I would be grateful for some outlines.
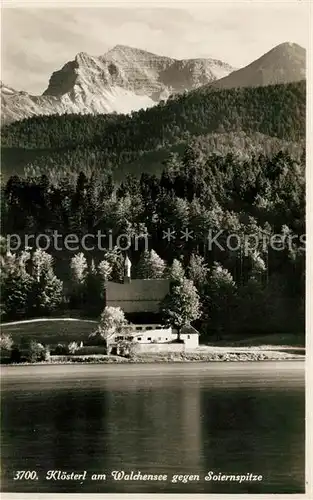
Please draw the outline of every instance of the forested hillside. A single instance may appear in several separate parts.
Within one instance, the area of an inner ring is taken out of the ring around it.
[[[128,176],[116,191],[111,176],[93,175],[88,179],[82,172],[74,183],[65,177],[57,183],[50,183],[46,176],[24,179],[15,176],[10,179],[2,193],[3,234],[18,234],[21,242],[25,242],[25,235],[33,235],[30,246],[39,234],[44,245],[50,241],[48,251],[54,256],[57,275],[64,283],[67,304],[83,307],[85,314],[91,311],[98,315],[103,305],[103,272],[110,270],[109,279],[120,280],[123,274],[123,253],[111,249],[123,234],[122,247],[129,236],[132,244],[127,250],[134,265],[134,276],[144,255],[145,240],[139,239],[139,246],[134,245],[134,237],[148,232],[148,248],[159,254],[148,259],[164,259],[164,268],[175,275],[186,275],[194,281],[201,299],[203,315],[198,326],[203,333],[212,334],[255,332],[302,331],[304,318],[304,254],[305,208],[304,155],[297,161],[281,151],[272,158],[262,155],[240,160],[234,155],[206,155],[198,146],[187,148],[182,156],[171,155],[168,159],[161,177],[145,174],[139,179]],[[21,309],[23,316],[35,313],[33,308],[28,309],[28,282],[19,260],[12,262],[11,256],[4,266],[4,304],[8,318]],[[81,290],[79,297],[71,277],[71,259],[81,251],[86,255],[77,258],[81,263],[86,258],[81,273]],[[42,292],[43,298],[54,294],[55,283],[60,297],[60,285],[53,273],[46,276],[47,282]],[[71,250],[64,246],[66,235],[75,235],[78,246]],[[272,237],[281,239],[278,250],[269,242]],[[53,239],[55,230],[60,235],[57,248]],[[174,238],[166,238],[166,231],[174,231]],[[210,246],[210,235],[219,238]],[[100,233],[103,237],[100,247],[96,236]],[[186,227],[190,233],[190,238],[184,238]],[[87,252],[82,241],[88,246]]]
[[[55,261],[55,276],[51,257],[39,255],[47,267],[40,282],[32,267],[27,269],[25,251],[13,257],[4,256],[7,246],[3,246],[4,315],[8,317],[48,314],[59,307],[84,309],[84,314],[98,315],[104,306],[106,279],[121,280],[125,253],[117,249],[120,236],[132,239],[143,233],[148,235],[148,254],[144,252],[144,241],[127,249],[134,266],[134,276],[148,277],[159,276],[160,265],[166,276],[187,277],[193,281],[201,300],[202,314],[197,326],[204,335],[242,334],[250,332],[302,332],[304,327],[305,197],[305,125],[306,105],[305,86],[303,82],[252,88],[217,90],[202,88],[174,98],[153,108],[128,115],[44,116],[16,122],[2,129],[2,161],[5,177],[2,187],[2,224],[4,236],[14,234],[26,247],[25,236],[43,236]],[[73,250],[63,247],[67,235],[74,235],[80,245]],[[82,243],[86,237],[95,245],[87,250]],[[280,249],[271,243],[271,237],[280,239]],[[95,239],[99,233],[104,236],[100,248]],[[57,249],[53,238],[55,231],[60,235]],[[210,237],[218,236],[218,241],[210,245]],[[78,266],[75,280],[72,275],[73,267]],[[172,231],[173,239],[166,237],[167,231]]]
[[[87,173],[102,170],[117,172],[119,169],[126,173],[130,164],[130,171],[139,174],[146,171],[161,173],[160,164],[171,151],[182,151],[193,138],[218,133],[221,140],[213,152],[222,145],[222,153],[226,150],[233,152],[236,146],[229,148],[228,142],[234,144],[234,133],[253,138],[257,133],[276,138],[267,140],[267,150],[271,155],[273,143],[273,153],[277,153],[277,139],[284,141],[280,149],[289,150],[288,143],[303,141],[305,134],[305,82],[251,88],[216,90],[204,88],[172,98],[151,109],[135,112],[130,115],[83,115],[42,116],[16,122],[2,128],[2,161],[4,176],[21,169],[32,164],[33,172],[64,171],[68,173],[83,171]],[[261,142],[259,135],[255,145]],[[243,150],[243,141],[238,150]],[[291,145],[291,151],[298,149]]]

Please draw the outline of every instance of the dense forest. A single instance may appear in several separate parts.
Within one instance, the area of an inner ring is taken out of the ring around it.
[[[241,152],[254,154],[264,152],[268,155],[274,155],[280,150],[299,157],[299,143],[303,145],[305,138],[305,81],[301,82],[253,88],[244,88],[221,90],[205,88],[173,97],[155,107],[125,115],[81,115],[41,116],[27,119],[4,126],[1,132],[3,173],[6,178],[12,173],[24,173],[25,166],[28,176],[47,174],[50,179],[67,174],[83,172],[88,176],[95,172],[113,173],[115,179],[121,180],[129,171],[139,177],[144,171],[161,175],[163,164],[170,152],[182,154],[191,141],[200,142],[208,152],[223,154]]]
[[[148,233],[148,252],[145,252],[145,240],[140,240],[137,248],[132,244],[127,251],[134,265],[134,276],[153,277],[162,268],[167,275],[185,275],[194,282],[201,300],[202,314],[197,325],[204,335],[254,332],[303,331],[304,319],[305,150],[292,156],[283,150],[271,155],[251,153],[241,157],[235,154],[211,154],[200,140],[190,144],[182,154],[169,154],[160,176],[144,173],[139,178],[129,175],[116,187],[110,172],[94,172],[88,176],[82,172],[74,179],[67,175],[52,182],[47,175],[21,177],[13,175],[2,189],[2,205],[3,235],[16,234],[25,242],[24,236],[44,234],[52,241],[53,230],[61,234],[61,252],[52,243],[46,250],[54,260],[54,271],[50,256],[43,259],[44,265],[35,264],[25,275],[25,261],[6,256],[6,242],[2,247],[3,297],[3,315],[8,318],[20,311],[23,316],[47,313],[58,307],[84,308],[84,314],[98,315],[103,307],[105,292],[101,278],[121,280],[124,254],[115,247],[120,235],[137,236]],[[69,234],[78,235],[80,243],[85,235],[95,235],[99,233],[110,236],[113,247],[109,248],[109,239],[101,243],[108,247],[88,250],[82,247],[70,251],[62,246],[62,238]],[[49,270],[36,293],[29,284],[35,273],[42,272],[46,265]],[[208,245],[208,235],[219,233],[218,244]],[[269,239],[279,237],[283,243],[281,249],[274,248]],[[35,307],[29,297],[44,298],[43,304]],[[175,238],[167,240],[165,235],[168,230],[175,231]],[[27,122],[15,125],[15,130],[23,130]],[[190,238],[182,237],[186,228],[192,233]],[[122,142],[130,139],[126,129]],[[84,120],[79,117],[72,120],[77,123]],[[42,118],[41,124],[52,118]],[[239,243],[235,249],[232,239]],[[34,128],[29,139],[37,132]]]
[[[305,237],[305,118],[306,106],[305,81],[290,84],[223,90],[201,89],[173,97],[155,107],[125,115],[80,115],[40,116],[13,123],[1,129],[4,178],[2,184],[2,230],[1,261],[3,284],[2,314],[7,318],[51,314],[63,308],[84,311],[84,315],[99,316],[105,301],[105,284],[107,280],[122,281],[125,252],[120,237],[131,243],[126,250],[133,263],[133,277],[169,277],[173,280],[187,278],[194,283],[201,302],[201,315],[196,325],[204,336],[247,333],[302,332],[304,327]],[[75,235],[79,245],[70,249],[64,244],[67,235]],[[33,243],[39,234],[46,251],[37,251]],[[282,243],[279,248],[272,243],[276,238]],[[59,236],[57,248],[53,236],[57,232]],[[14,253],[14,243],[22,242]],[[101,244],[94,238],[102,234]],[[24,240],[31,235],[32,242]]]

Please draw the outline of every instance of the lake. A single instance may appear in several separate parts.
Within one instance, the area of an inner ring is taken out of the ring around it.
[[[21,492],[61,492],[202,493],[304,493],[305,417],[304,364],[300,361],[268,362],[137,365],[96,365],[14,366],[2,367],[2,423],[1,428],[2,490]],[[80,479],[46,479],[48,471],[82,474]],[[137,472],[137,480],[126,479],[116,480],[111,476],[112,471]],[[262,476],[261,480],[242,481],[231,479],[217,480],[222,476],[248,475]],[[30,478],[14,480],[17,471],[34,471]],[[168,478],[144,480],[140,478],[145,474],[164,476]],[[172,477],[180,474],[181,479],[174,483]]]

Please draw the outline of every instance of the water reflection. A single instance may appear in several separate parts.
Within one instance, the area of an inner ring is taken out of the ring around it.
[[[172,366],[118,367],[89,366],[77,367],[13,367],[3,370],[2,425],[2,483],[4,491],[133,492],[157,492],[292,493],[304,491],[304,373],[303,364],[278,363],[238,366],[239,363],[227,365]],[[109,474],[111,470],[139,471],[154,474],[200,474],[201,482],[189,484],[123,482],[86,480],[83,484],[72,482],[46,482],[45,472],[52,469],[81,472]],[[203,478],[209,470],[229,474],[263,474],[264,480],[260,483],[237,483],[205,482]],[[41,478],[37,483],[12,481],[12,472],[18,469],[37,470]]]

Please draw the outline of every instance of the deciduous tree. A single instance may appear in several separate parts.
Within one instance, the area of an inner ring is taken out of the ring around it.
[[[161,305],[162,314],[166,323],[177,329],[177,340],[180,341],[180,334],[182,327],[183,327],[200,318],[201,314],[200,309],[200,300],[196,288],[191,280],[185,278],[180,282],[175,284],[172,288],[171,292],[166,296]]]
[[[120,333],[127,324],[127,321],[124,314],[123,310],[119,307],[114,307],[106,306],[101,316],[100,322],[98,328],[95,332],[90,335],[90,340],[98,342],[103,342],[108,349],[112,339],[116,334]]]

